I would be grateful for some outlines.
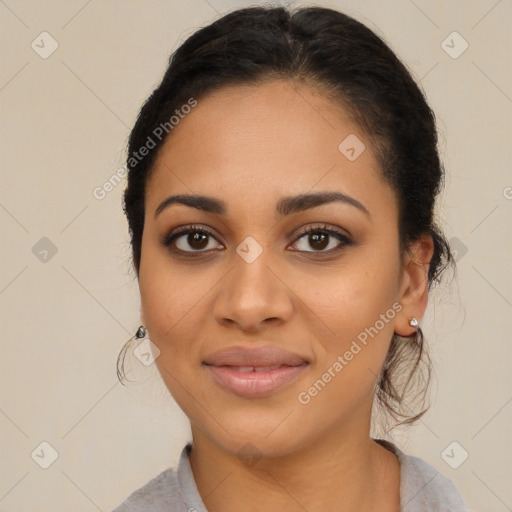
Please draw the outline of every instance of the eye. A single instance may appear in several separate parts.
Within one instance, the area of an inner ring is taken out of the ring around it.
[[[333,229],[329,229],[326,224],[321,227],[317,226],[311,226],[301,231],[294,244],[299,246],[297,250],[307,252],[334,253],[342,250],[344,246],[352,245],[353,243],[351,239],[340,231]],[[308,247],[312,248],[314,250],[308,250]]]
[[[213,242],[215,239],[210,231],[203,228],[191,225],[193,226],[183,226],[163,237],[160,242],[164,247],[176,246],[170,249],[176,252],[192,253],[205,252],[209,250],[217,248],[223,248],[223,246]]]
[[[190,225],[192,226],[183,226],[168,234],[161,238],[160,243],[165,247],[169,247],[174,253],[189,253],[190,256],[194,253],[204,253],[213,250],[223,248],[222,244],[216,243],[216,240],[211,231],[198,226]],[[298,252],[304,252],[330,254],[341,251],[343,247],[348,246],[353,244],[352,240],[340,231],[328,227],[324,224],[323,226],[310,226],[300,232],[293,245],[298,246]]]

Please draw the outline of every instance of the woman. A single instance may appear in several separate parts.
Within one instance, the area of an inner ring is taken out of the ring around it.
[[[125,500],[115,511],[320,511],[463,511],[465,507],[453,483],[424,461],[404,454],[392,442],[369,437],[373,408],[379,404],[399,423],[412,423],[424,414],[409,407],[424,398],[430,369],[419,324],[426,309],[429,289],[454,258],[432,215],[443,178],[433,112],[403,64],[377,35],[352,18],[329,8],[252,8],[234,11],[195,33],[173,54],[163,80],[144,105],[131,134],[127,164],[129,171],[124,207],[131,234],[133,261],[140,287],[142,323],[135,338],[149,337],[155,349],[157,367],[170,393],[190,419],[193,441],[183,449],[177,470],[167,469]]]

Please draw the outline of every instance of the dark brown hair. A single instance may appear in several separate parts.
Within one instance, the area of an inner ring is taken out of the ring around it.
[[[435,117],[422,92],[404,65],[380,37],[354,18],[332,9],[316,7],[293,9],[269,6],[242,9],[231,12],[191,35],[172,55],[162,81],[143,105],[129,139],[127,166],[129,172],[124,197],[124,210],[129,224],[133,264],[138,277],[145,209],[145,188],[157,154],[166,137],[155,137],[179,108],[193,98],[199,101],[208,93],[228,85],[255,85],[271,79],[288,79],[308,84],[336,102],[359,126],[372,143],[382,176],[395,192],[399,211],[399,234],[401,255],[405,255],[410,244],[426,233],[433,238],[434,250],[428,273],[428,287],[439,281],[442,271],[454,262],[448,243],[434,221],[434,204],[443,184],[444,172],[438,153]],[[421,417],[429,407],[416,413],[410,405],[425,397],[430,379],[431,364],[425,349],[421,328],[413,340],[394,335],[376,387],[376,396],[387,412],[400,423],[411,423]],[[132,156],[147,143],[150,137],[154,145],[144,158],[136,159]],[[123,374],[120,354],[118,361],[118,375],[121,381]],[[418,379],[424,379],[418,389]],[[122,361],[126,352],[123,348]]]

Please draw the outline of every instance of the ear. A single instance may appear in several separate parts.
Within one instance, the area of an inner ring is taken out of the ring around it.
[[[399,301],[403,308],[397,315],[395,323],[395,333],[401,336],[407,337],[415,334],[415,328],[409,325],[409,321],[414,315],[420,323],[426,309],[428,300],[428,273],[430,266],[430,262],[434,252],[434,245],[432,237],[428,234],[424,234],[416,241],[409,245],[404,265],[402,280],[399,296]]]

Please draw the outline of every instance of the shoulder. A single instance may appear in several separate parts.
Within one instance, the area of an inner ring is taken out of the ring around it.
[[[163,471],[131,494],[111,512],[145,512],[149,510],[153,512],[207,512],[196,485],[191,468],[189,458],[192,443],[188,443],[182,450],[178,463],[177,469],[169,468]]]
[[[438,471],[432,466],[422,459],[414,456],[405,455],[404,486],[404,492],[406,499],[404,512],[410,512],[423,510],[427,510],[434,505],[438,507],[436,510],[449,512],[464,512],[467,510],[455,485],[452,481]]]
[[[180,495],[176,469],[168,468],[153,478],[144,485],[130,494],[122,503],[115,508],[112,512],[140,512],[150,510],[153,512],[186,512],[187,508]]]
[[[400,462],[401,470],[400,482],[401,508],[402,512],[425,512],[433,510],[440,512],[464,512],[468,511],[454,483],[435,468],[421,458],[405,454],[392,443],[388,441],[377,440],[396,454]]]

